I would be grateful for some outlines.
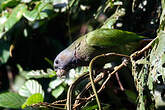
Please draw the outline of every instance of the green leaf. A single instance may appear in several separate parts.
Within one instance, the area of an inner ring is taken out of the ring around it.
[[[43,92],[42,87],[37,81],[33,80],[27,80],[29,81],[25,82],[24,87],[23,85],[19,91],[19,93],[21,96],[28,97],[29,97],[34,94],[39,93],[43,95],[44,98],[44,90]]]
[[[164,30],[165,24],[165,1],[163,0],[161,0],[162,10],[160,18],[160,28],[158,29]]]
[[[19,4],[20,1],[18,0],[4,0],[6,1],[2,2],[1,6],[4,10],[6,7],[10,7],[10,8],[14,7]]]
[[[53,89],[54,89],[58,86],[64,82],[64,79],[58,78],[57,76],[57,78],[49,83],[49,87]]]
[[[56,98],[58,98],[64,91],[64,87],[63,86],[59,86],[52,91],[52,95]]]
[[[33,104],[36,104],[44,101],[44,99],[42,95],[43,94],[37,93],[32,95],[31,95],[22,106],[23,110],[26,106],[29,106]]]
[[[23,103],[25,102],[25,98],[21,96],[18,94],[10,92],[5,92],[7,93],[1,93],[0,96],[0,106],[3,107],[8,108],[12,108],[16,109],[20,108]]]
[[[0,39],[0,65],[6,63],[9,58],[10,53],[9,52],[9,42],[2,39]]]
[[[13,27],[22,17],[22,16],[26,9],[27,8],[25,4],[19,4],[18,6],[14,8],[11,14],[8,19],[5,23],[5,31],[7,31]]]
[[[6,20],[7,21],[10,14],[8,13],[10,12],[3,11],[1,12],[0,23],[0,39],[1,39],[3,35],[4,37],[5,31],[5,26],[4,28],[5,24]]]
[[[18,92],[20,88],[24,85],[25,81],[25,78],[20,76],[21,75],[17,75],[14,80],[14,82],[13,87],[14,91]]]
[[[51,78],[55,76],[56,75],[55,71],[54,71],[51,69],[47,69],[47,72],[44,72],[44,70],[37,70],[35,71],[33,70],[28,73],[27,73],[25,77],[28,79],[33,78]]]
[[[30,21],[41,20],[48,17],[49,14],[49,10],[53,10],[53,6],[46,2],[42,2],[38,3],[32,11],[26,10],[24,14],[24,17]]]
[[[126,90],[125,93],[130,101],[136,104],[137,98],[137,97],[136,93],[130,90]]]
[[[88,106],[83,108],[82,110],[93,110],[98,108],[98,105],[94,105],[92,106]]]
[[[53,67],[53,65],[54,65],[52,60],[48,59],[46,56],[44,59],[46,61]]]
[[[98,109],[98,105],[97,105],[95,100],[90,100],[92,101],[88,101],[86,105],[81,109],[83,110],[93,110]]]

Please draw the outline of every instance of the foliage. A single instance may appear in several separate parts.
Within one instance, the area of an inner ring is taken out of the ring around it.
[[[165,77],[164,73],[165,55],[164,48],[165,34],[164,30],[165,24],[164,15],[165,17],[165,5],[164,0],[159,1],[155,0],[140,0],[142,1],[135,0],[131,1],[131,0],[126,1],[122,0],[74,0],[1,0],[0,3],[0,93],[0,107],[4,108],[15,109],[37,109],[43,106],[46,107],[42,109],[49,109],[46,104],[50,103],[51,107],[57,107],[53,102],[63,99],[66,99],[66,94],[68,90],[68,85],[70,85],[83,73],[88,71],[87,67],[82,67],[70,70],[68,78],[57,78],[56,73],[53,69],[53,61],[55,56],[78,36],[86,33],[97,28],[112,28],[126,30],[132,32],[138,33],[141,35],[151,38],[158,37],[153,44],[151,49],[137,59],[136,58],[132,64],[132,76],[129,75],[130,71],[124,70],[119,71],[120,78],[126,90],[122,91],[118,90],[118,86],[114,80],[110,81],[111,88],[108,87],[101,95],[102,104],[104,109],[128,109],[136,108],[140,110],[160,108],[165,106],[164,97],[164,83]],[[87,110],[99,108],[94,99],[85,104],[83,105],[82,109]],[[89,81],[85,80],[74,90],[74,97],[79,94],[84,86]],[[90,90],[88,95],[91,95],[92,91]],[[98,87],[103,81],[103,80],[99,82]],[[39,106],[31,106],[39,104]],[[126,105],[125,102],[129,102]],[[49,102],[44,104],[44,102]]]
[[[0,96],[0,106],[7,108],[20,108],[25,101],[25,98],[15,93],[11,92],[7,92],[5,93],[1,93]]]
[[[27,106],[31,106],[29,105],[40,103],[38,102],[43,102],[43,95],[39,93],[37,93],[32,95],[31,95],[22,106],[22,108],[25,108]]]

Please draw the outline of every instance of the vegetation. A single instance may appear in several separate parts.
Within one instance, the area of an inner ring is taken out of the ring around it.
[[[164,109],[165,107],[164,97],[165,63],[165,54],[164,50],[165,44],[165,0],[151,0],[1,0],[0,3],[0,109],[20,109],[31,110],[46,109],[69,109],[70,107],[76,109],[88,110],[97,109],[101,106],[103,110],[133,110],[131,109],[145,110]],[[65,48],[78,37],[99,28],[119,29],[137,33],[137,34],[154,39],[146,46],[142,46],[137,52],[133,53],[129,56],[121,55],[117,53],[110,53],[98,56],[92,60],[89,67],[79,67],[75,69],[71,69],[67,78],[58,78],[55,71],[53,69],[53,61],[57,54]],[[97,78],[90,78],[89,80],[89,72],[91,76],[93,74],[92,65],[96,59],[103,56],[105,57],[117,56],[124,56],[128,59],[123,61],[121,57],[116,61],[106,64],[104,69],[96,71],[98,76],[94,75]],[[111,68],[114,62],[117,66],[113,69]],[[90,81],[93,82],[91,87]]]

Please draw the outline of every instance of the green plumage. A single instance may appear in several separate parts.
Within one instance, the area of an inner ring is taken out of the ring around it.
[[[56,58],[54,62],[54,67],[61,70],[65,70],[67,71],[72,68],[79,66],[88,65],[91,59],[96,56],[105,53],[112,52],[129,55],[133,52],[137,50],[139,46],[139,42],[143,39],[145,39],[145,37],[138,35],[132,32],[124,31],[115,29],[111,29],[101,28],[102,29],[97,29],[83,36],[82,36],[75,41],[67,48],[60,53]],[[63,73],[60,73],[56,72],[61,75]],[[112,57],[111,60],[113,59]]]
[[[114,29],[98,29],[96,30],[91,32],[86,35],[86,40],[88,45],[94,46],[105,47],[111,47],[121,45],[123,44],[127,44],[131,42],[131,43],[134,42],[138,42],[140,40],[145,38],[144,36],[140,36],[132,32],[125,31]]]

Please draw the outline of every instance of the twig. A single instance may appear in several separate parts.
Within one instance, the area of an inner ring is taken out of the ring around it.
[[[136,61],[133,59],[139,56],[149,49],[152,45],[158,38],[160,36],[158,36],[155,38],[147,45],[142,49],[138,51],[137,51],[130,55],[130,59],[132,64],[132,74],[134,77],[134,81],[136,81],[137,80],[135,74],[136,76]],[[135,82],[135,86],[137,83],[138,82]]]
[[[98,93],[100,93],[105,87],[105,86],[113,74],[120,70],[121,68],[127,65],[128,60],[124,60],[120,65],[115,67],[113,72],[110,73],[107,78],[104,82],[100,88],[97,92]],[[81,105],[85,102],[86,102],[95,96],[95,94],[92,95],[87,98],[85,98],[86,100],[78,104],[75,104],[73,108],[74,109]]]
[[[100,81],[100,80],[104,78],[105,74],[106,73],[110,71],[109,69],[106,69],[105,71],[105,69],[102,71],[101,72],[98,76],[98,77],[94,79],[94,83],[96,83]],[[82,98],[81,97],[81,95],[82,97],[91,86],[91,82],[89,82],[81,92],[77,95],[76,99]],[[73,106],[77,105],[79,102],[79,100],[76,100]],[[111,71],[112,71],[113,70],[111,70]],[[103,73],[103,71],[104,71],[104,72]]]
[[[125,59],[120,65],[115,67],[114,70],[111,74],[109,74],[107,78],[102,85],[99,91],[103,88],[105,88],[105,84],[108,82],[112,75],[118,71],[123,67],[127,65],[128,61],[128,60]]]
[[[62,110],[66,110],[66,109],[61,107],[57,107],[57,104],[50,103],[44,102],[40,102],[42,103],[39,103],[31,105],[31,107],[50,107],[56,109]],[[65,106],[67,104],[62,104]],[[59,104],[58,103],[58,105],[59,105]],[[60,105],[61,105],[61,104],[60,103]]]
[[[101,105],[96,91],[93,78],[93,68],[92,67],[94,66],[92,66],[95,60],[101,57],[112,56],[116,56],[125,57],[129,58],[129,56],[122,54],[112,53],[108,53],[106,54],[102,54],[95,57],[90,61],[89,67],[89,71],[90,79],[93,91],[95,95],[99,110],[101,110]]]
[[[134,57],[138,57],[139,56],[151,47],[152,44],[157,40],[158,36],[155,38],[147,45],[142,49],[138,51],[133,53],[134,54],[131,54],[130,58],[133,59]]]
[[[118,72],[115,73],[116,77],[116,78],[120,87],[121,91],[124,91],[124,87],[123,87],[119,77]]]
[[[66,99],[62,100],[59,100],[52,103],[55,104],[65,102],[68,100]]]
[[[69,88],[67,94],[67,110],[72,110],[72,94],[73,90],[78,83],[80,82],[84,79],[88,77],[88,73],[89,72],[85,73],[76,80]]]

